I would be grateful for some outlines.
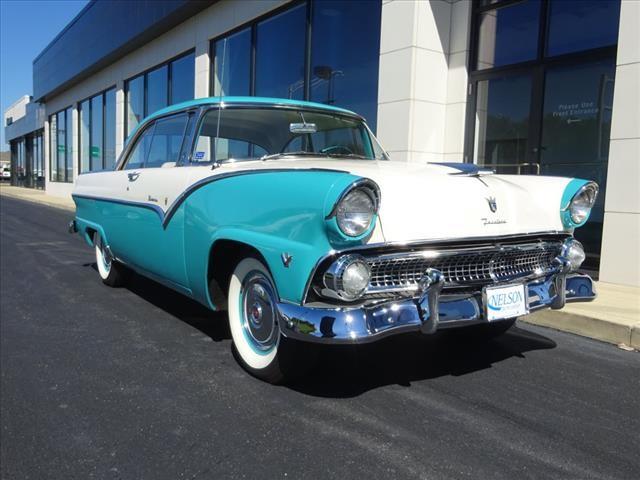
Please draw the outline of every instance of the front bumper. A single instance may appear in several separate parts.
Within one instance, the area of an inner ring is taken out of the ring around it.
[[[487,323],[481,292],[470,294],[449,294],[446,290],[442,291],[442,283],[437,277],[423,285],[422,294],[419,298],[403,299],[375,304],[370,306],[350,307],[305,306],[283,303],[278,304],[281,331],[285,337],[312,342],[342,344],[364,343],[374,341],[386,336],[407,332],[419,332],[430,334],[442,329]],[[529,312],[545,308],[560,309],[567,302],[591,301],[597,297],[592,279],[588,275],[557,273],[543,278],[526,281]]]

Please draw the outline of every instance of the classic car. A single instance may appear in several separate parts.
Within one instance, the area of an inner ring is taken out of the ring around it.
[[[133,132],[113,170],[79,175],[73,190],[76,214],[69,227],[95,249],[97,270],[105,285],[120,286],[133,270],[192,298],[213,310],[226,310],[236,356],[249,373],[271,382],[279,382],[311,363],[301,359],[309,343],[356,344],[406,332],[429,335],[444,329],[461,329],[480,339],[506,332],[518,317],[546,307],[560,309],[569,301],[590,301],[596,296],[591,278],[578,272],[586,254],[572,232],[588,220],[599,186],[584,179],[497,174],[470,164],[420,164],[391,161],[360,115],[340,108],[308,102],[250,97],[204,98],[166,108],[146,118]]]

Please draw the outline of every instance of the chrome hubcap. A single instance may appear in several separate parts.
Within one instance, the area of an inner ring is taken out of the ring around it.
[[[241,294],[241,309],[243,316],[243,329],[246,337],[253,347],[261,351],[268,351],[274,347],[278,338],[278,330],[275,297],[272,286],[266,277],[261,272],[254,272],[248,276],[243,283]]]

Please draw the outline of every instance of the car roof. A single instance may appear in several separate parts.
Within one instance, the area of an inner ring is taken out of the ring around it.
[[[195,107],[222,104],[226,106],[237,105],[241,106],[246,105],[275,106],[273,107],[284,106],[317,109],[342,113],[361,118],[359,115],[352,111],[330,105],[315,102],[278,98],[262,97],[240,96],[216,96],[196,99],[172,105],[157,111],[145,118],[141,123],[153,118]]]

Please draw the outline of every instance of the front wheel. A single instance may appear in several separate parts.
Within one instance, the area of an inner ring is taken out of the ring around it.
[[[280,332],[277,304],[278,299],[271,275],[262,262],[254,258],[245,258],[235,267],[229,284],[228,303],[229,324],[236,356],[242,366],[251,374],[270,383],[279,383],[301,373],[302,360],[298,355],[296,342],[283,337]]]

